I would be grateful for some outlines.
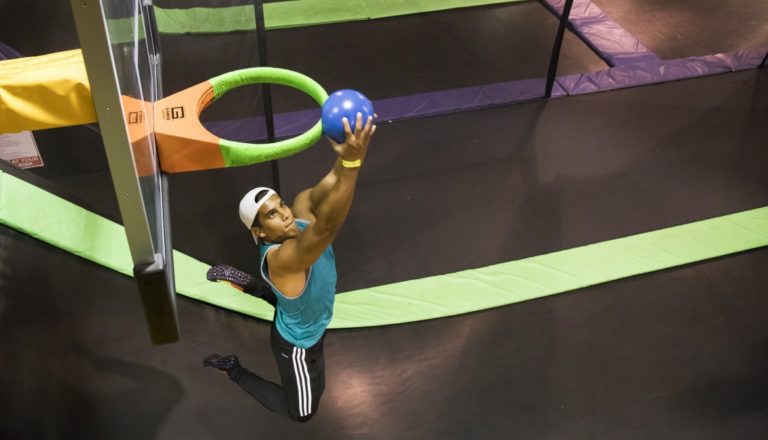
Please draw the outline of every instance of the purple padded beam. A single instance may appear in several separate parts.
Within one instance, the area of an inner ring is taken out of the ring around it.
[[[559,76],[556,80],[553,97],[591,93],[744,70],[759,68],[768,48],[761,48],[736,52],[672,60],[656,60],[630,63],[596,72]],[[546,79],[542,78],[471,87],[376,100],[374,105],[380,121],[392,121],[472,110],[533,100],[542,97]],[[262,140],[267,138],[263,117],[250,118],[226,121],[206,122],[205,126],[212,132],[223,138],[240,141]],[[304,132],[317,122],[320,112],[318,108],[275,115],[276,137],[287,138]]]
[[[651,84],[750,69],[758,68],[766,52],[764,48],[721,54],[686,58],[674,60],[662,60],[631,63],[597,72],[569,75],[558,77],[557,81],[569,95],[575,95]]]
[[[585,94],[730,72],[759,68],[768,48],[763,48],[736,52],[671,60],[656,60],[630,63],[596,72],[559,76],[556,80],[553,97]],[[384,99],[373,101],[380,121],[390,121],[467,111],[533,100],[543,97],[546,79],[542,78],[507,82]],[[213,133],[223,138],[238,141],[262,140],[268,138],[263,116],[227,121],[206,122],[205,126]],[[275,115],[276,138],[285,138],[301,134],[317,122],[320,114],[319,108]]]
[[[587,45],[588,45],[611,66],[619,66],[624,64],[658,60],[659,58],[649,50],[638,40],[626,31],[617,23],[612,20],[598,7],[588,0],[574,0],[569,17],[569,21],[575,31]],[[544,0],[543,2],[558,18],[562,13],[566,0]]]
[[[507,82],[411,95],[385,99],[375,100],[374,105],[379,121],[390,121],[438,115],[478,109],[543,98],[546,80],[542,78]],[[266,138],[266,128],[263,116],[229,121],[205,122],[206,128],[221,138],[238,141],[249,141]],[[312,127],[320,117],[320,109],[312,109],[278,114],[274,115],[276,138],[284,138],[297,135]],[[556,84],[552,96],[565,96],[565,91]]]

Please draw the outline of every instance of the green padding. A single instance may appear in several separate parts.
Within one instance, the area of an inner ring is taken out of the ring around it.
[[[345,293],[335,308],[338,318],[333,322],[338,327],[390,324],[443,317],[496,307],[570,291],[619,279],[692,263],[768,245],[768,206],[753,210],[552,253],[481,268]]]
[[[265,29],[277,29],[373,19],[460,8],[505,3],[520,2],[529,0],[295,0],[264,4]],[[253,7],[248,5],[212,8],[166,9],[154,6],[156,21],[160,32],[166,34],[218,33],[255,30],[256,25]]]
[[[482,268],[349,292],[337,296],[335,314],[330,328],[364,327],[417,321],[460,314],[565,292],[622,278],[682,265],[768,245],[768,206],[707,220]],[[0,172],[0,222],[49,243],[125,274],[132,273],[132,263],[122,227],[5,173]],[[208,282],[204,276],[209,266],[181,253],[174,252],[177,286],[180,294],[224,308],[267,320],[272,318],[272,309],[261,301],[221,284]]]
[[[154,9],[156,21],[159,31],[166,34],[207,33],[224,33],[242,31],[251,31],[256,29],[255,13],[253,5],[236,6],[213,8],[203,8],[199,7],[184,9],[166,9],[155,6]]]
[[[213,87],[215,99],[219,99],[230,90],[244,85],[260,83],[267,83],[288,86],[302,91],[312,97],[320,107],[329,96],[321,85],[307,76],[291,70],[267,67],[256,67],[229,72],[209,80]],[[304,133],[295,137],[277,142],[265,144],[253,144],[221,139],[219,145],[226,166],[239,166],[246,165],[284,158],[304,150],[315,144],[322,135],[322,123],[320,119],[314,126]]]
[[[314,99],[317,104],[322,105],[328,96],[326,92],[322,86],[311,78],[300,73],[291,70],[271,67],[255,67],[231,71],[215,77],[209,80],[214,90],[214,99],[218,99],[231,90],[238,87],[251,84],[264,83],[283,85],[295,88],[306,93]]]
[[[319,140],[322,135],[322,124],[319,120],[312,128],[304,133],[293,138],[266,144],[258,144],[246,143],[230,140],[220,139],[219,145],[222,156],[227,167],[250,165],[267,161],[280,159],[288,157],[305,150],[313,145]]]
[[[369,12],[371,19],[375,19],[412,14],[454,9],[481,6],[505,3],[520,2],[526,0],[361,0],[366,6]],[[343,2],[336,0],[339,4]]]
[[[268,3],[264,5],[264,14],[265,26],[268,30],[273,29],[287,28],[352,21],[366,20],[370,18],[366,1],[354,0],[346,1],[330,0],[326,1],[297,0],[284,2]]]
[[[133,274],[133,265],[123,226],[102,217],[0,170],[0,223],[76,255],[129,276]],[[223,284],[208,282],[205,276],[209,266],[174,250],[175,275],[178,293],[224,308],[245,313],[261,319],[271,320],[274,310],[262,301],[239,292]]]
[[[288,2],[266,3],[264,7],[265,25],[267,29],[274,29],[333,23],[349,21],[375,19],[469,7],[526,1],[527,0],[297,0]]]
[[[90,212],[0,170],[0,223],[4,224],[74,254],[127,275],[132,275],[132,261],[125,232],[122,226]]]

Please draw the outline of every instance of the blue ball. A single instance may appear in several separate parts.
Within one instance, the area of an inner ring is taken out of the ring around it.
[[[347,117],[352,132],[354,132],[357,113],[362,113],[362,120],[364,125],[368,117],[374,114],[373,105],[369,99],[359,92],[351,89],[342,89],[330,94],[328,98],[324,103],[322,107],[322,124],[323,134],[337,143],[342,143],[346,140],[345,136],[342,118]]]

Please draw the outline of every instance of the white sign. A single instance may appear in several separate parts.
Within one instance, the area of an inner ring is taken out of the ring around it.
[[[17,133],[0,134],[0,158],[19,168],[30,168],[43,166],[44,164],[31,131],[25,131]]]

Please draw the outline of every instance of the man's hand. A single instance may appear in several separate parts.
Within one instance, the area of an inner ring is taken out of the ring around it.
[[[331,140],[331,144],[334,150],[342,160],[349,161],[364,160],[371,138],[376,131],[376,127],[373,123],[373,116],[369,116],[364,126],[362,119],[362,113],[357,113],[354,132],[353,132],[347,119],[343,117],[342,121],[346,138],[344,143],[339,144]]]

